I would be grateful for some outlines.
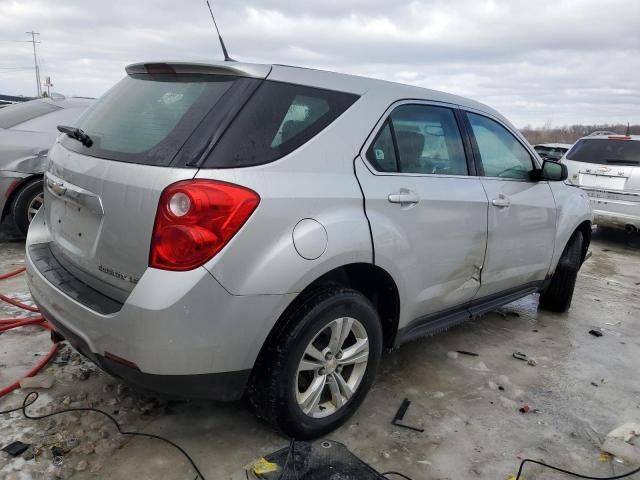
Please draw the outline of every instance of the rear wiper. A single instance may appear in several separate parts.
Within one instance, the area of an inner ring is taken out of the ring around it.
[[[93,141],[89,135],[79,128],[61,125],[57,125],[57,130],[78,141],[82,143],[86,147],[90,147],[93,145]]]

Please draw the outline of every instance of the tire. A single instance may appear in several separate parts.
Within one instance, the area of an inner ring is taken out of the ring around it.
[[[575,287],[578,272],[582,261],[583,237],[581,232],[575,232],[572,238],[563,252],[550,283],[540,296],[539,303],[540,307],[546,310],[560,313],[565,312],[570,308]]]
[[[43,197],[43,189],[44,183],[43,179],[39,178],[28,182],[22,186],[16,195],[13,202],[11,212],[14,224],[20,235],[26,236],[30,222],[38,208],[42,205]]]
[[[305,296],[288,309],[274,334],[270,335],[256,363],[248,391],[249,398],[259,417],[265,420],[286,436],[300,440],[317,438],[339,427],[358,409],[374,381],[382,351],[382,328],[377,312],[369,300],[357,291],[335,287],[329,287]],[[331,344],[331,333],[340,331],[341,326],[348,327],[348,333],[343,344],[345,354],[340,349],[325,357],[340,341]],[[368,345],[368,355],[363,349],[365,337]],[[308,392],[321,392],[320,396]],[[310,350],[316,357],[308,355]],[[314,387],[323,384],[321,388]]]

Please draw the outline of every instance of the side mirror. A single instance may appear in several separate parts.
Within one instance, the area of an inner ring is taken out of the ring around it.
[[[545,160],[543,163],[542,168],[540,172],[540,179],[550,181],[565,181],[568,177],[568,172],[567,168],[565,164],[550,160]]]

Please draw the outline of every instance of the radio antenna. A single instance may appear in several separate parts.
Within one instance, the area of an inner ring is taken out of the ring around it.
[[[209,0],[206,0],[206,3],[210,12],[215,28],[216,29],[223,53],[225,62],[226,61],[235,61],[235,60],[231,58],[228,54],[225,44],[221,35],[214,16]]]

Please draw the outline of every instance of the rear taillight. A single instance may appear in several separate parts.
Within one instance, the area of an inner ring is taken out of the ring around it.
[[[238,231],[260,203],[260,196],[252,190],[236,185],[219,181],[202,179],[181,181],[170,185],[162,192],[157,210],[152,238],[149,263],[150,267],[167,270],[180,271],[190,270],[202,265],[218,253]]]

